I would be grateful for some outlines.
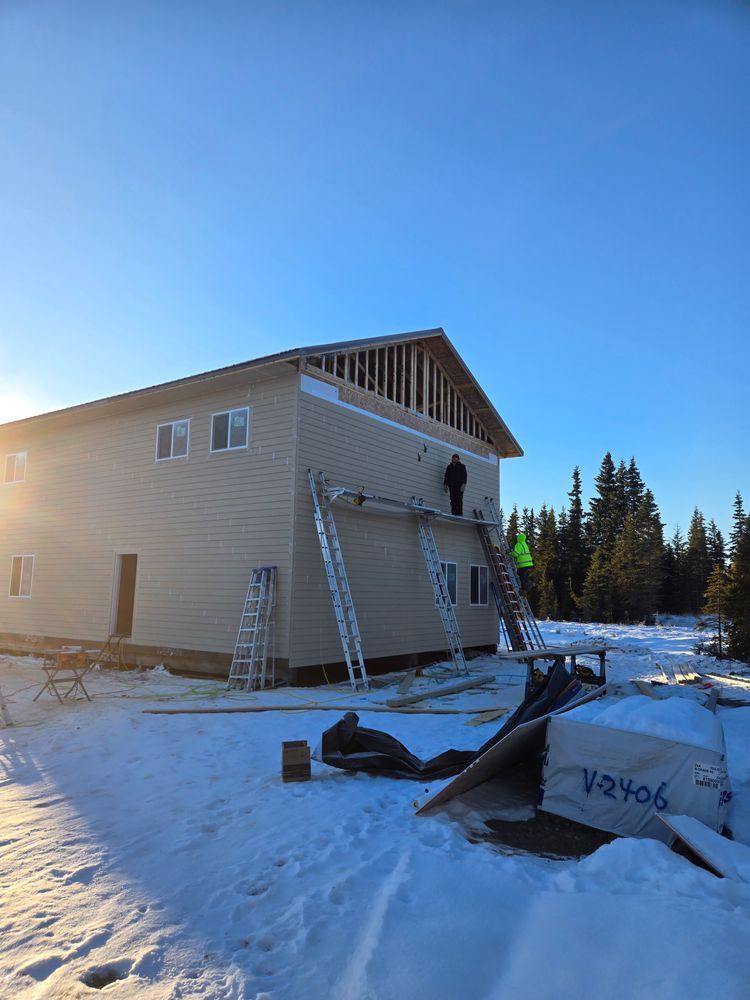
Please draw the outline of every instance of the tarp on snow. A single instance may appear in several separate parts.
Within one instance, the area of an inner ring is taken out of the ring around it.
[[[332,767],[421,780],[435,780],[457,775],[520,725],[531,720],[545,717],[551,712],[577,699],[582,691],[580,682],[572,677],[562,664],[556,664],[545,678],[515,711],[502,727],[477,751],[448,750],[426,761],[418,758],[396,739],[387,733],[360,727],[358,716],[352,712],[346,713],[342,719],[323,733],[321,745],[321,760]]]

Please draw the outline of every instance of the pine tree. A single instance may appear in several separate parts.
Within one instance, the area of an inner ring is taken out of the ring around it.
[[[697,623],[698,629],[711,631],[711,639],[705,648],[707,652],[722,658],[726,631],[726,624],[728,597],[728,584],[725,569],[719,562],[715,562],[708,579],[701,619]]]
[[[727,607],[729,618],[727,652],[729,656],[750,662],[750,517],[746,517],[740,525],[729,575]]]
[[[705,589],[711,567],[708,550],[705,522],[703,514],[695,507],[689,528],[685,563],[688,604],[688,609],[691,614],[699,614],[704,601]]]

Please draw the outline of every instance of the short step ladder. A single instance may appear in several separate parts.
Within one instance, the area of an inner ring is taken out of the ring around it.
[[[494,581],[494,594],[508,649],[516,651],[546,648],[530,605],[522,590],[513,555],[503,533],[499,528],[499,516],[494,500],[489,497],[485,499],[490,518],[496,524],[491,527],[483,523],[477,526]],[[484,520],[483,511],[474,511],[476,518]]]
[[[417,520],[421,545],[434,591],[436,604],[446,636],[451,657],[458,672],[468,673],[468,668],[462,646],[459,628],[443,571],[439,553],[432,529],[430,518],[425,515],[420,515]]]
[[[313,501],[315,523],[339,633],[352,689],[356,692],[360,687],[366,691],[370,689],[362,653],[361,639],[339,539],[324,476],[321,472],[318,484],[309,468],[308,475]]]
[[[1,688],[0,686],[0,721],[7,727],[13,726],[13,722]]]
[[[269,650],[269,639],[272,628],[271,620],[274,601],[277,568],[273,566],[255,567],[251,574],[237,638],[235,650],[226,688],[247,691],[274,685],[273,656],[271,660],[272,666],[269,679],[268,672]]]

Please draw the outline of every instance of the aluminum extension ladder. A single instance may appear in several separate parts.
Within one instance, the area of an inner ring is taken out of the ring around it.
[[[308,469],[308,477],[313,500],[315,522],[328,584],[331,594],[338,629],[352,689],[356,692],[360,686],[366,691],[370,689],[362,653],[361,638],[340,544],[324,475],[320,472],[320,482],[316,483],[312,470]]]
[[[248,691],[269,686],[268,668],[270,639],[273,627],[271,621],[274,604],[277,567],[273,566],[254,567],[250,577],[228,681],[227,688]],[[274,660],[271,656],[270,687],[274,684]]]
[[[494,500],[486,496],[485,500],[491,520],[495,522],[493,528],[483,523],[477,526],[488,563],[494,578],[494,595],[509,650],[518,651],[545,648],[545,644],[528,601],[522,591],[513,556],[504,534],[499,527],[499,516]],[[484,520],[484,513],[480,510],[474,510],[475,517]]]
[[[448,643],[450,654],[457,671],[468,674],[468,668],[462,646],[459,628],[449,593],[431,523],[429,516],[421,514],[418,518],[419,536],[430,578],[434,590],[436,603]]]

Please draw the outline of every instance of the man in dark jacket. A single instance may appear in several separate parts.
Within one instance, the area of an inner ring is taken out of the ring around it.
[[[467,471],[465,466],[460,460],[458,454],[454,454],[445,472],[444,481],[444,492],[450,493],[452,515],[463,515],[463,495],[467,480]]]

